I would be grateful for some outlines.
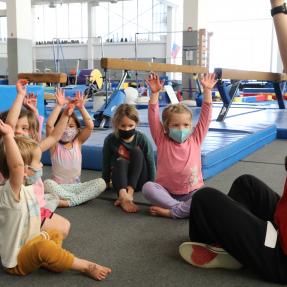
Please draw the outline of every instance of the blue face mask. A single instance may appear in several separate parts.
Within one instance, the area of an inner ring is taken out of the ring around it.
[[[27,185],[31,185],[35,183],[41,178],[43,174],[43,170],[42,168],[38,169],[35,169],[30,166],[27,167],[32,170],[34,173],[34,175],[28,176],[26,176],[26,183]]]
[[[192,129],[188,129],[186,128],[181,130],[176,128],[169,128],[169,137],[178,143],[182,143],[189,137],[192,132]]]

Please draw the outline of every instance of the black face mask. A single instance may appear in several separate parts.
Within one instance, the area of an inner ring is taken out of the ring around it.
[[[119,129],[118,131],[119,135],[120,138],[124,139],[128,139],[134,135],[135,133],[135,129],[127,130],[123,130]]]

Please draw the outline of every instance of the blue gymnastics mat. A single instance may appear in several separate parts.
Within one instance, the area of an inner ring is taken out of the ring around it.
[[[247,127],[251,127],[255,124],[262,125],[267,125],[274,124],[277,129],[277,139],[287,139],[287,109],[262,109],[255,112],[256,113],[241,114],[240,116],[230,117],[226,118],[224,122],[212,122],[211,126],[215,128],[223,128],[229,125],[234,126],[240,123]]]
[[[202,148],[202,159],[203,175],[205,179],[215,175],[244,157],[276,139],[276,125],[261,125],[243,126],[245,125],[235,126],[230,124],[223,128],[217,128],[211,127],[204,141]],[[83,160],[82,168],[86,169],[101,170],[102,166],[102,148],[105,138],[113,129],[109,129],[107,130],[95,130],[86,143],[82,146]],[[138,129],[146,134],[151,140],[156,155],[156,148],[151,137],[149,127],[139,127]],[[42,160],[44,164],[50,164],[50,157],[49,152],[44,152]]]
[[[15,85],[0,85],[0,94],[2,98],[0,101],[0,112],[2,112],[8,110],[12,105],[15,99],[17,94]],[[33,92],[37,97],[37,105],[38,111],[40,115],[44,116],[44,90],[42,86],[33,85],[29,85],[27,86],[27,90],[28,94]]]

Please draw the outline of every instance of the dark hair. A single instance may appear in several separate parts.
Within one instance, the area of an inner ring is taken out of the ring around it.
[[[77,128],[80,128],[80,122],[77,117],[74,111],[69,117],[69,118],[73,118],[75,121]],[[57,120],[56,121],[54,126],[56,126],[56,125],[59,121],[64,111],[63,109],[58,116]]]

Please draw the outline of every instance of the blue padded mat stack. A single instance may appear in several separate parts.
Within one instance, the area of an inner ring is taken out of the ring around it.
[[[2,112],[8,110],[12,105],[15,99],[17,94],[15,85],[0,85],[0,93],[1,97],[3,97],[0,101],[0,112]],[[27,85],[27,93],[34,93],[37,97],[38,100],[37,105],[38,110],[39,114],[44,116],[44,90],[42,86],[31,85]]]
[[[278,103],[272,102],[268,105],[257,104],[237,103],[232,105],[224,122],[217,122],[216,120],[222,105],[221,103],[213,103],[212,121],[209,130],[202,147],[202,164],[203,174],[205,179],[215,175],[231,165],[272,141],[276,138],[287,139],[287,110],[278,109]],[[106,130],[95,130],[90,138],[83,146],[83,168],[101,170],[102,162],[102,146],[105,138],[113,129]],[[153,144],[156,158],[156,148],[151,137],[148,125],[148,113],[147,109],[139,110],[140,120],[139,130],[143,131],[151,140]],[[193,113],[193,125],[197,123],[200,113],[200,108],[196,107],[190,107]],[[44,162],[48,164],[51,162],[47,153],[44,156]],[[160,113],[164,109],[160,108]]]
[[[259,125],[251,127],[249,131],[243,131],[234,127],[230,126],[230,129],[210,129],[204,141],[202,148],[202,160],[203,174],[205,179],[215,175],[234,163],[268,143],[272,142],[276,137],[276,125]],[[82,147],[83,159],[83,168],[97,170],[101,170],[102,166],[102,148],[105,138],[113,129],[107,130],[97,130],[92,133],[92,135]],[[150,132],[148,127],[139,127],[139,130],[145,133],[151,140],[156,154],[156,148],[151,137]],[[42,160],[46,164],[50,164],[50,159],[49,152],[44,153]]]

